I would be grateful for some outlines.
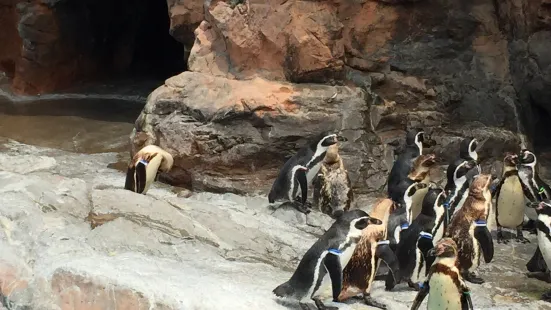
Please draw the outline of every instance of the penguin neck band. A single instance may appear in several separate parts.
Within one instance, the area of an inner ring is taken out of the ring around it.
[[[332,248],[328,250],[328,252],[333,254],[338,255],[342,254],[342,251],[341,251],[337,249]]]
[[[541,194],[545,191],[544,187],[540,187],[538,193]]]
[[[477,220],[474,222],[475,226],[480,227],[487,226],[487,222],[484,220]]]
[[[140,159],[139,162],[145,165],[148,165],[148,162],[142,159]]]
[[[381,240],[383,241],[379,241],[377,244],[377,245],[381,245],[390,244],[390,241],[388,240]]]
[[[433,239],[433,238],[432,234],[425,232],[421,232],[420,235],[421,238],[432,239]]]
[[[418,285],[421,290],[424,286],[424,283],[423,282],[419,282]]]
[[[402,230],[404,229],[408,229],[409,228],[409,224],[405,223],[404,224],[400,224],[402,225],[400,226]]]

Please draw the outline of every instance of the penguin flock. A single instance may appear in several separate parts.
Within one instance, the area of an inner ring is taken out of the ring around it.
[[[290,204],[299,211],[308,214],[313,208],[334,218],[333,224],[311,247],[304,255],[290,279],[272,291],[277,297],[297,301],[302,309],[311,309],[312,302],[318,310],[338,310],[338,304],[354,297],[373,307],[387,309],[386,305],[370,296],[373,280],[385,280],[385,290],[390,291],[403,282],[417,293],[411,309],[417,309],[428,295],[427,309],[474,309],[468,283],[481,284],[485,282],[476,272],[482,261],[490,264],[494,256],[494,241],[487,224],[491,215],[495,218],[497,226],[497,242],[507,244],[502,229],[510,229],[516,231],[516,241],[522,243],[530,242],[523,235],[523,229],[537,234],[538,246],[531,260],[527,263],[528,275],[551,283],[548,266],[551,262],[551,188],[540,179],[536,166],[537,160],[533,152],[523,148],[518,154],[504,153],[502,174],[498,178],[482,171],[478,153],[485,142],[469,136],[460,142],[459,153],[449,164],[446,170],[445,186],[441,187],[432,180],[430,174],[437,161],[435,154],[424,154],[422,150],[437,144],[422,129],[414,128],[407,131],[405,145],[395,159],[387,180],[387,196],[376,201],[369,213],[353,207],[354,197],[346,168],[338,152],[338,143],[349,141],[337,133],[323,132],[302,148],[283,165],[268,195],[269,203],[281,202]],[[320,296],[328,284],[331,288],[332,299],[324,302]],[[313,187],[313,204],[308,203],[308,187]],[[542,299],[551,302],[551,292],[542,295]],[[379,267],[382,261],[388,268],[385,274]],[[495,200],[495,215],[491,212]]]
[[[509,243],[503,234],[503,228],[515,230],[517,242],[527,243],[523,229],[537,235],[537,247],[531,259],[527,262],[528,276],[551,283],[551,277],[548,266],[551,262],[551,188],[540,178],[536,167],[537,159],[533,152],[523,148],[518,154],[506,153],[503,159],[503,171],[500,177],[494,179],[491,174],[482,172],[478,152],[484,144],[471,137],[463,139],[459,146],[459,155],[448,164],[444,188],[438,185],[431,179],[430,173],[437,161],[435,154],[424,154],[422,150],[437,144],[420,128],[408,130],[402,152],[396,157],[387,179],[387,196],[377,200],[369,213],[354,207],[354,196],[349,176],[339,152],[339,143],[349,141],[343,135],[330,132],[321,132],[284,163],[268,194],[269,204],[289,204],[306,215],[314,208],[334,219],[332,225],[305,253],[289,280],[276,287],[272,292],[277,297],[297,301],[302,309],[336,310],[339,304],[355,297],[371,307],[386,309],[386,305],[370,296],[374,280],[385,280],[385,290],[391,291],[402,282],[417,293],[411,309],[417,309],[428,295],[427,309],[474,309],[468,283],[481,284],[486,282],[475,273],[481,262],[491,263],[494,255],[493,238],[487,226],[489,217],[494,215],[497,226],[497,243]],[[155,145],[149,145],[138,151],[127,166],[125,189],[145,195],[159,172],[170,172],[175,160],[169,153]],[[322,292],[330,286],[332,295],[330,306],[321,299]],[[313,204],[308,203],[308,190],[313,187]],[[551,302],[551,291],[541,296],[542,300]],[[380,266],[381,261],[388,267],[386,274]],[[495,200],[495,214],[490,213]]]

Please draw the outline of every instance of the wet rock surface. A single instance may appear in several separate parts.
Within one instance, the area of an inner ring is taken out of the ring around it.
[[[192,193],[189,198],[179,197],[178,189],[156,182],[146,196],[123,190],[124,173],[106,167],[119,159],[116,153],[82,154],[26,145],[1,138],[0,146],[0,290],[14,309],[235,309],[240,308],[289,309],[275,299],[270,290],[288,279],[301,257],[318,236],[331,224],[330,219],[315,211],[306,216],[291,209],[270,210],[265,197],[228,194]],[[476,309],[551,309],[547,304],[535,300],[550,285],[524,276],[524,265],[534,249],[535,238],[530,235],[531,245],[497,245],[495,261],[481,267],[481,274],[488,282],[482,285],[470,284]],[[390,309],[408,309],[416,295],[403,284],[397,286],[396,292],[384,292],[384,282],[375,281],[371,296],[388,304]],[[340,309],[370,309],[358,303],[342,305]],[[367,211],[371,206],[366,203],[364,207]],[[331,296],[328,288],[324,296]]]

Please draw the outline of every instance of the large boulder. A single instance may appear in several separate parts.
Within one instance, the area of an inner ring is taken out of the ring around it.
[[[311,138],[324,130],[339,131],[349,139],[340,148],[355,191],[359,194],[382,191],[386,183],[386,177],[393,161],[391,144],[403,143],[404,132],[401,125],[395,125],[393,130],[382,131],[374,130],[379,124],[405,118],[407,124],[426,127],[438,144],[433,150],[445,164],[455,158],[461,136],[474,135],[482,139],[488,138],[485,159],[499,158],[504,150],[514,150],[520,144],[517,135],[505,129],[470,126],[442,128],[442,111],[412,111],[408,114],[397,110],[394,103],[385,101],[377,105],[371,104],[373,98],[360,88],[352,86],[333,86],[314,84],[295,84],[269,81],[259,78],[243,81],[194,72],[185,72],[167,80],[165,84],[154,91],[136,122],[131,138],[134,153],[146,145],[157,144],[174,155],[175,167],[169,174],[163,175],[161,179],[169,183],[202,191],[245,193],[267,193],[281,166],[291,156]]]

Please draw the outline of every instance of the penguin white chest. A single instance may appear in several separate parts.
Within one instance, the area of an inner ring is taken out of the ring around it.
[[[429,282],[430,290],[428,298],[427,307],[428,310],[461,310],[461,297],[458,289],[453,281],[451,277],[445,274],[437,273],[433,273]]]
[[[551,264],[551,242],[546,234],[538,229],[537,231],[537,235],[538,245],[544,259],[547,265],[550,266]],[[541,214],[538,217],[538,221],[540,221],[551,230],[551,217]]]
[[[343,269],[347,265],[351,258],[354,252],[356,245],[357,244],[352,244],[354,245],[351,245],[344,250],[342,252],[339,256],[341,265]]]
[[[315,177],[321,168],[322,162],[320,161],[321,162],[317,163],[307,171],[307,180],[308,184],[312,184],[312,182]]]
[[[507,228],[513,229],[522,224],[524,216],[525,204],[524,194],[522,188],[519,178],[515,176],[513,176],[506,179],[502,185],[496,205],[497,211],[497,219],[500,225]]]
[[[473,271],[477,268],[478,268],[480,261],[480,252],[481,248],[480,244],[476,238],[474,236],[474,230],[476,226],[472,225],[471,226],[469,230],[469,233],[473,247],[473,253],[471,254],[472,260],[472,265],[469,269],[469,271]]]

